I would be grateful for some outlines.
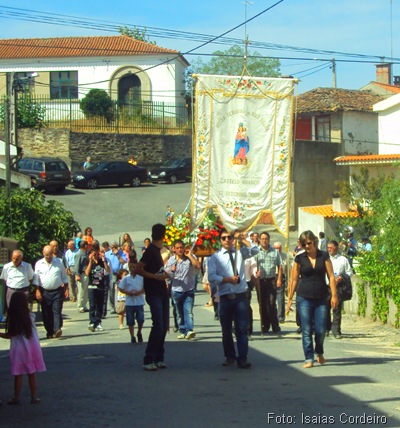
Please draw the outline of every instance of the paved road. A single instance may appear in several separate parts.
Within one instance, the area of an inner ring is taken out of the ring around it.
[[[302,369],[301,340],[292,317],[283,325],[282,334],[262,336],[256,333],[250,345],[249,358],[254,365],[249,371],[220,365],[223,359],[220,326],[213,318],[212,311],[204,306],[207,300],[205,293],[199,292],[196,297],[195,317],[197,336],[193,342],[179,341],[173,332],[168,335],[166,347],[167,369],[152,373],[144,372],[141,367],[145,345],[130,346],[127,330],[119,330],[116,315],[104,321],[105,332],[93,334],[87,330],[87,315],[77,313],[75,305],[67,302],[64,308],[65,319],[64,334],[60,339],[47,341],[43,327],[39,323],[39,332],[48,371],[38,376],[39,389],[43,402],[37,406],[29,404],[28,388],[25,381],[23,403],[19,406],[4,405],[0,409],[0,427],[63,427],[82,426],[97,428],[140,426],[144,428],[208,427],[325,426],[339,427],[348,426],[400,427],[400,338],[398,332],[357,318],[344,316],[344,337],[340,342],[328,337],[326,344],[327,364],[308,370]],[[83,227],[91,224],[98,239],[114,239],[127,230],[139,242],[148,235],[151,225],[156,222],[163,222],[166,207],[169,203],[178,212],[184,209],[190,197],[190,184],[162,185],[138,188],[108,188],[92,191],[70,190],[64,195],[48,195],[63,202]],[[12,378],[9,373],[8,342],[0,339],[0,397],[5,401],[12,390]],[[148,312],[143,337],[148,338],[150,321]],[[372,417],[372,424],[354,419],[366,416]],[[254,328],[258,331],[257,319]]]
[[[121,188],[115,187],[105,187],[94,190],[82,189],[76,189],[70,186],[63,195],[47,194],[46,197],[63,203],[66,209],[73,212],[75,218],[83,229],[88,226],[92,227],[95,238],[101,242],[105,240],[118,240],[126,232],[130,233],[136,245],[142,243],[144,239],[150,235],[151,226],[156,223],[165,223],[165,215],[168,204],[178,213],[182,212],[189,202],[191,193],[191,183],[179,183],[174,185],[162,184],[155,185],[151,184],[145,184],[138,188],[125,187]]]
[[[78,426],[93,428],[126,427],[140,426],[144,428],[209,427],[232,427],[329,426],[336,427],[349,426],[400,427],[399,374],[400,348],[393,345],[395,337],[382,339],[379,329],[361,320],[345,317],[343,329],[345,334],[341,342],[330,337],[326,341],[326,365],[307,370],[302,369],[301,340],[292,317],[283,325],[282,334],[260,337],[256,320],[254,339],[250,344],[249,359],[254,366],[249,370],[221,366],[223,359],[220,328],[210,309],[205,307],[207,296],[199,291],[196,296],[195,321],[197,336],[193,342],[177,340],[177,334],[171,332],[167,337],[166,350],[167,369],[156,372],[144,372],[141,367],[145,344],[133,346],[129,343],[128,330],[119,330],[116,315],[103,321],[104,332],[92,333],[87,330],[87,314],[78,314],[74,304],[67,302],[64,307],[65,321],[63,337],[47,341],[43,327],[39,324],[39,334],[48,371],[38,375],[38,387],[43,403],[35,406],[29,403],[28,385],[24,383],[22,404],[18,406],[3,405],[0,409],[0,427],[48,427],[67,428]],[[12,378],[9,373],[8,342],[0,340],[0,398],[5,402],[12,390]],[[345,422],[366,415],[375,418],[376,423],[370,424]],[[150,319],[147,311],[143,338],[146,342],[149,333]],[[320,423],[325,417],[330,419],[330,423]],[[386,425],[377,419],[387,417]],[[313,417],[316,423],[305,423]]]

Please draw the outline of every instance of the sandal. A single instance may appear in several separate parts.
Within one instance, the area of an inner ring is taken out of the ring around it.
[[[41,402],[40,398],[38,397],[32,397],[31,400],[31,404],[37,404]]]
[[[15,398],[14,396],[12,399],[8,401],[8,404],[11,405],[18,405],[20,402],[20,400]]]

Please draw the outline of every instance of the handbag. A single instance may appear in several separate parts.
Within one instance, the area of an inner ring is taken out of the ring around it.
[[[125,311],[125,302],[123,301],[117,301],[115,308],[116,315],[117,314],[123,314]]]
[[[338,288],[338,296],[340,301],[346,301],[351,300],[352,296],[352,285],[351,281],[350,276],[346,274],[342,274],[342,281]]]

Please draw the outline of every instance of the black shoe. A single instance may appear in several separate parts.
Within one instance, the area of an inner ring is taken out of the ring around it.
[[[238,368],[245,369],[247,369],[251,367],[251,363],[246,361],[238,361],[237,364]]]
[[[296,330],[296,334],[297,332],[298,334],[302,333],[302,328],[300,327]]]
[[[220,316],[216,315],[214,316],[214,320],[219,321],[219,317]]]
[[[137,336],[138,342],[141,343],[143,342],[143,338],[141,333],[138,333]]]
[[[276,333],[277,333],[281,332],[281,328],[279,326],[277,329],[273,329],[273,332]]]
[[[236,360],[237,359],[229,357],[221,364],[226,367],[226,366],[230,366],[234,364],[235,364]]]
[[[333,335],[335,339],[342,339],[342,335],[340,333],[336,333],[332,332]]]

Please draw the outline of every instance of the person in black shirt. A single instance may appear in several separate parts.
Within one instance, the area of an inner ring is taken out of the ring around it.
[[[301,320],[302,332],[302,341],[305,358],[304,368],[311,368],[314,364],[314,353],[317,354],[317,361],[321,364],[325,364],[324,351],[323,347],[326,329],[327,307],[326,302],[329,290],[324,277],[328,276],[330,289],[332,294],[331,301],[331,306],[334,308],[338,306],[338,299],[335,279],[332,265],[329,254],[318,249],[318,238],[309,230],[301,234],[299,240],[305,251],[299,254],[295,257],[294,264],[292,271],[292,284],[287,309],[291,307],[293,295],[297,288],[296,306],[298,307]],[[312,335],[315,326],[315,351]]]
[[[146,301],[149,305],[152,319],[152,326],[144,358],[143,367],[146,371],[154,371],[158,369],[163,369],[167,367],[164,361],[164,342],[169,326],[169,296],[167,287],[165,281],[169,276],[164,271],[164,264],[160,251],[163,246],[166,228],[164,224],[155,224],[152,228],[152,242],[145,251],[134,272],[144,278],[144,288],[146,296]]]
[[[102,331],[104,330],[101,324],[101,319],[103,311],[105,280],[105,272],[109,274],[110,270],[108,263],[104,261],[104,257],[100,255],[100,246],[97,240],[92,243],[92,250],[88,258],[88,264],[86,267],[85,272],[89,279],[88,288],[90,309],[89,314],[90,323],[88,329],[93,332],[98,331]]]

